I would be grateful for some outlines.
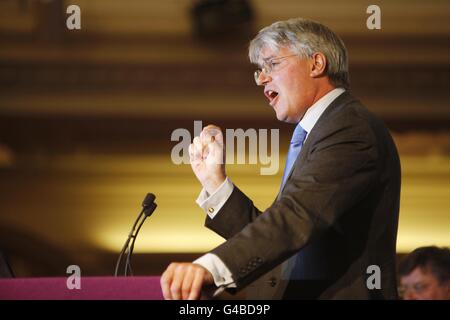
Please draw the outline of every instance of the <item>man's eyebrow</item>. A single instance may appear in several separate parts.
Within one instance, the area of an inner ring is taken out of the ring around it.
[[[255,64],[259,67],[262,68],[264,64],[269,62],[273,59],[274,59],[275,56],[273,54],[265,58],[263,58],[261,57],[259,61]]]
[[[274,56],[273,54],[265,58],[260,59],[265,62],[269,61],[275,58],[275,54]]]

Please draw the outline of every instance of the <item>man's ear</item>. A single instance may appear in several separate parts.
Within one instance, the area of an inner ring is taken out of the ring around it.
[[[325,75],[326,70],[327,62],[326,58],[324,54],[320,52],[317,52],[312,55],[311,60],[311,71],[310,76],[314,78],[319,77]]]

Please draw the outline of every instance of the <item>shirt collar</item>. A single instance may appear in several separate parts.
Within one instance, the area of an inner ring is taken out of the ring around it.
[[[335,88],[322,97],[317,101],[307,110],[299,124],[307,133],[308,136],[309,134],[322,114],[333,101],[346,90],[342,88]]]

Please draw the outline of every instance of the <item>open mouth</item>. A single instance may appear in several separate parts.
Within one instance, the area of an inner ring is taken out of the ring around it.
[[[277,97],[278,97],[278,92],[272,90],[268,90],[264,92],[265,96],[268,98],[270,106],[271,104],[272,106],[272,104]]]

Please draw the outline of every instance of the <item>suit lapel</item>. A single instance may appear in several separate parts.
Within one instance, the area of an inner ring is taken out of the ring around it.
[[[349,103],[357,100],[347,91],[345,91],[332,102],[326,109],[319,118],[310,133],[308,133],[307,139],[303,145],[297,158],[292,166],[285,183],[281,189],[277,197],[278,201],[285,187],[289,181],[294,170],[301,168],[306,159],[306,157],[318,134],[320,133],[321,127],[326,121],[330,114],[338,107],[343,107]]]

